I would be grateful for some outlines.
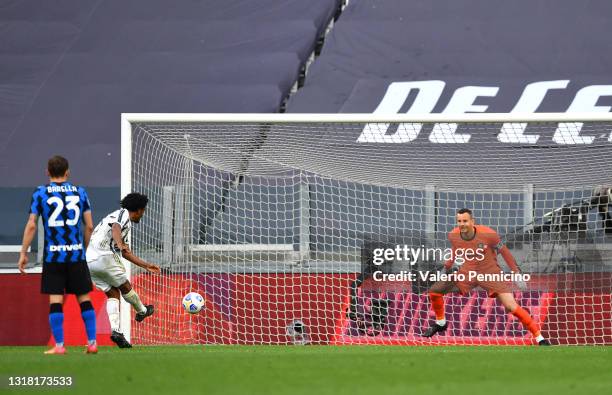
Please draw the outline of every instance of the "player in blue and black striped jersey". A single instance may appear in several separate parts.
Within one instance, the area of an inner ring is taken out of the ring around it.
[[[48,160],[47,174],[50,180],[49,184],[40,186],[33,192],[29,218],[25,228],[19,262],[19,269],[23,274],[28,261],[27,252],[36,232],[38,216],[42,217],[45,235],[41,292],[49,295],[50,308],[49,323],[57,345],[46,354],[64,354],[63,313],[64,294],[75,294],[80,305],[82,318],[85,324],[88,340],[87,353],[97,353],[95,313],[89,294],[92,289],[92,282],[86,261],[85,252],[93,230],[93,223],[90,204],[85,188],[68,183],[69,165],[67,160],[60,156],[55,156]]]

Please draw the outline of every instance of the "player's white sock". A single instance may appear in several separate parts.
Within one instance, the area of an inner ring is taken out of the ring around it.
[[[539,342],[545,339],[544,336],[542,336],[541,334],[536,337],[536,341]]]
[[[440,320],[435,320],[435,323],[440,326],[444,326],[446,323],[446,319],[442,319]]]
[[[137,293],[132,289],[128,292],[129,293],[123,294],[123,298],[130,304],[132,305],[137,312],[146,312],[146,308],[141,301]]]
[[[120,332],[120,303],[119,299],[109,298],[106,305],[107,312],[109,319],[112,332],[113,331]]]

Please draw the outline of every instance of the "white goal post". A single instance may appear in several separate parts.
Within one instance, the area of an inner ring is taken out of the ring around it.
[[[144,303],[156,303],[156,315],[142,324],[132,326],[129,305],[122,301],[120,322],[128,340],[144,344],[189,343],[271,344],[532,344],[529,334],[478,288],[470,295],[449,295],[445,298],[451,329],[446,335],[428,341],[418,336],[433,318],[426,292],[430,282],[376,283],[372,278],[371,249],[394,245],[445,247],[457,208],[469,207],[479,222],[496,230],[509,245],[521,268],[535,277],[529,289],[517,292],[516,299],[527,308],[556,344],[612,344],[612,324],[594,331],[585,320],[610,317],[610,286],[612,274],[612,216],[606,217],[612,204],[612,113],[596,113],[342,114],[163,114],[124,113],[121,117],[121,195],[139,191],[151,197],[143,222],[134,227],[131,242],[136,254],[162,265],[162,275],[148,275],[125,264]],[[207,301],[203,314],[192,316],[180,311],[180,297],[190,291],[201,292]],[[438,267],[442,262],[429,262],[422,270]]]

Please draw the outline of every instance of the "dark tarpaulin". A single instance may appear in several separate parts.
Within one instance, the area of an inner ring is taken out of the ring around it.
[[[177,1],[170,3],[160,0],[134,1],[104,0],[95,1],[63,0],[51,2],[17,0],[0,2],[0,164],[0,175],[4,187],[30,186],[44,181],[43,164],[52,154],[63,154],[70,160],[74,181],[93,186],[119,186],[120,116],[121,112],[277,112],[298,76],[301,67],[313,50],[318,36],[323,32],[338,8],[338,0],[315,0],[308,2],[293,0],[266,0],[255,3],[236,0]]]
[[[160,84],[146,86],[135,84],[106,84],[100,83],[71,86],[47,84],[33,105],[29,113],[36,113],[36,117],[27,116],[20,125],[20,130],[27,130],[31,133],[19,133],[13,136],[3,157],[7,166],[4,181],[18,184],[43,182],[45,178],[43,171],[47,158],[56,153],[63,153],[71,162],[71,172],[75,181],[89,185],[108,183],[119,184],[120,172],[120,113],[125,112],[227,112],[229,108],[238,108],[247,112],[271,112],[281,101],[283,95],[276,85],[255,84],[241,85],[184,83]],[[25,162],[17,159],[24,156],[29,159]],[[57,113],[64,115],[58,119]]]
[[[381,2],[350,2],[326,41],[322,54],[311,67],[304,87],[294,95],[288,104],[288,112],[371,112],[375,110],[390,81],[410,81],[433,80],[456,81],[458,85],[501,86],[497,101],[505,102],[504,106],[492,106],[488,111],[511,111],[516,98],[505,86],[522,86],[535,81],[567,79],[580,79],[583,84],[612,84],[612,43],[609,39],[609,16],[612,12],[612,3],[601,0],[585,2],[563,1],[449,1],[413,1],[390,0]],[[565,92],[569,98],[549,107],[548,111],[564,111],[568,108],[562,104],[572,99],[572,88]],[[378,93],[361,91],[365,80]],[[362,102],[358,110],[346,102]]]
[[[207,22],[166,20],[156,21],[118,20],[113,23],[100,22],[91,24],[80,36],[72,48],[70,52],[123,53],[170,52],[179,53],[210,53],[222,57],[225,53],[246,54],[285,51],[295,52],[302,60],[306,60],[314,48],[316,37],[316,27],[311,20],[280,20],[273,24],[250,24],[240,20],[232,21],[211,21]]]

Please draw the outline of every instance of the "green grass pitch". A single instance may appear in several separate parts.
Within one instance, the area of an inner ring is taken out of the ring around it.
[[[69,347],[67,356],[43,356],[43,347],[0,347],[0,393],[48,392],[40,388],[8,388],[8,375],[72,375],[75,386],[51,392],[87,394],[190,394],[351,394],[482,394],[493,395],[610,393],[612,389],[612,349],[608,347],[478,347],[326,346],[177,346],[137,347],[127,350],[102,346],[98,355],[83,355],[83,348]]]

